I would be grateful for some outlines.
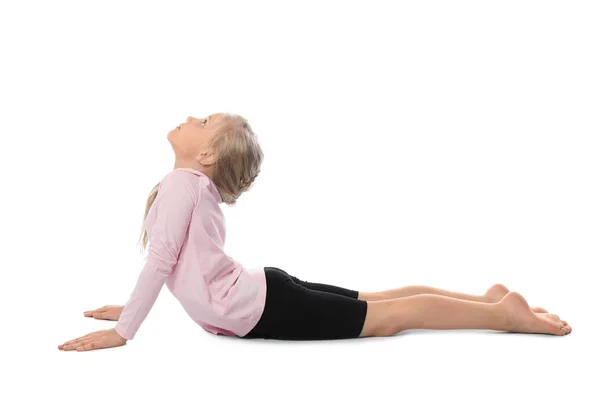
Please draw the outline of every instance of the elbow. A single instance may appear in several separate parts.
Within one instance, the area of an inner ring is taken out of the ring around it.
[[[174,268],[177,263],[178,258],[174,253],[169,251],[164,248],[160,249],[156,247],[148,247],[148,258],[152,260],[154,265],[156,266],[156,270],[163,274],[167,276],[171,274]]]

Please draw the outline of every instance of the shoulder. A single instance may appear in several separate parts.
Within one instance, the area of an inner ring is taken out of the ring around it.
[[[195,198],[206,198],[207,193],[210,192],[210,179],[205,175],[193,169],[188,169],[180,168],[171,171],[164,176],[160,183],[159,190],[162,191],[187,192],[193,194]]]
[[[158,193],[158,197],[165,199],[170,199],[174,202],[183,202],[186,198],[196,202],[201,192],[197,177],[187,172],[180,170],[172,170],[162,178],[159,184]]]
[[[172,170],[161,179],[160,184],[161,187],[166,187],[164,186],[173,187],[180,186],[182,185],[187,186],[197,182],[197,177],[192,174],[187,172],[183,170]]]

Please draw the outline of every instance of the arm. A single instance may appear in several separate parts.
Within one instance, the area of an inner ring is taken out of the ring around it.
[[[195,177],[184,171],[172,171],[163,179],[153,206],[155,219],[148,234],[149,241],[147,261],[115,327],[116,332],[122,337],[128,340],[133,339],[140,326],[154,304],[164,284],[177,262],[182,245],[187,233],[192,214],[198,198],[198,186]]]

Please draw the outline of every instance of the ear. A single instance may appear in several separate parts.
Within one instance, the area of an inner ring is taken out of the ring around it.
[[[203,152],[196,156],[196,161],[201,165],[205,167],[210,167],[214,165],[215,163],[214,153]]]

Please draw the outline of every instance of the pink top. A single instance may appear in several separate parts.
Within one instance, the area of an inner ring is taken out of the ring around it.
[[[263,268],[246,269],[238,262],[224,253],[225,231],[225,218],[219,205],[222,201],[220,194],[210,178],[197,170],[189,168],[176,168],[161,180],[157,196],[148,213],[145,223],[149,242],[147,261],[115,327],[118,334],[129,340],[133,338],[152,307],[165,282],[171,293],[176,297],[190,317],[209,333],[243,337],[257,324],[264,309],[266,297],[266,281]]]

